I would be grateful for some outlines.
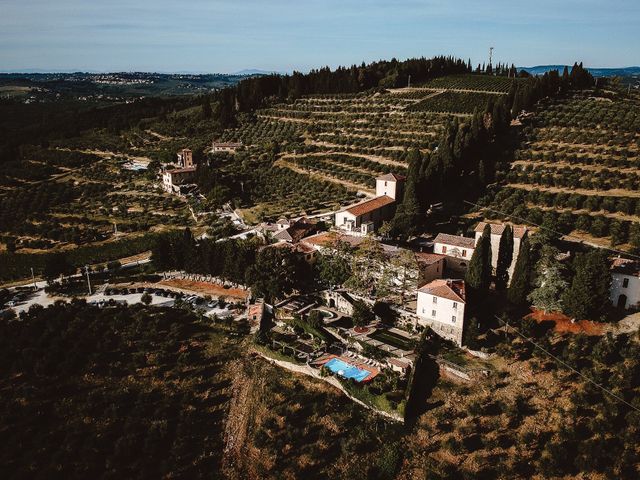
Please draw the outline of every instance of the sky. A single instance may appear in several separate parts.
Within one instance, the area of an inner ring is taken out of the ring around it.
[[[488,47],[494,47],[494,60],[526,66],[582,62],[589,67],[616,67],[640,65],[640,0],[385,0],[0,0],[0,71],[131,71],[227,73],[250,69],[285,72],[319,67],[357,64],[382,59],[450,55],[471,60],[474,65],[488,60]]]

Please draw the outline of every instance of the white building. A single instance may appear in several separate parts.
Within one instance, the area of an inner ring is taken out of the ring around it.
[[[429,326],[439,335],[454,342],[458,345],[462,345],[465,317],[464,319],[466,301],[465,284],[464,280],[437,279],[418,289],[417,302],[417,324],[424,326]]]
[[[610,290],[610,299],[613,305],[617,307],[627,309],[640,307],[640,262],[621,258],[617,258],[613,261],[612,270],[612,280]]]
[[[213,141],[212,146],[211,153],[225,152],[230,153],[235,153],[237,149],[244,145],[240,142],[219,142]]]
[[[489,223],[491,230],[491,237],[492,265],[494,271],[497,267],[497,263],[499,252],[499,246],[501,238],[507,224],[497,223],[499,224]],[[521,243],[528,232],[527,228],[524,226],[512,225],[514,241],[512,261],[508,270],[510,278],[513,273],[518,255]],[[480,222],[475,229],[475,244],[477,245],[481,237],[486,224],[485,222]]]
[[[164,171],[162,175],[162,188],[169,193],[179,193],[181,186],[191,183],[194,177],[196,167],[190,167],[167,170]]]
[[[403,186],[404,177],[393,174],[386,174],[376,178],[376,192],[377,196],[373,198],[348,207],[340,211],[335,214],[335,226],[339,229],[354,235],[366,235],[373,232],[380,227],[383,221],[390,220],[393,216],[396,205],[396,201],[401,198]]]

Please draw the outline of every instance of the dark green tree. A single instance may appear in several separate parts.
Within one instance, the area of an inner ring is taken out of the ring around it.
[[[487,223],[484,228],[483,233],[476,246],[468,267],[465,278],[465,282],[472,295],[479,292],[488,290],[491,280],[491,272],[492,268],[491,263],[491,227]]]
[[[531,256],[529,239],[526,235],[521,243],[512,278],[507,293],[507,297],[510,302],[516,305],[521,305],[525,303],[530,289],[531,273]]]
[[[70,264],[67,255],[63,252],[52,254],[47,256],[43,271],[43,276],[47,281],[51,281],[57,277],[72,274],[75,268]]]
[[[257,256],[255,264],[248,268],[246,275],[246,280],[256,295],[264,297],[268,301],[272,301],[292,292],[298,284],[299,262],[295,254],[288,249],[284,248],[268,247],[260,251]]]
[[[514,245],[513,232],[511,225],[507,225],[504,230],[500,240],[499,247],[496,271],[496,281],[495,279],[496,290],[505,290],[509,280],[509,274],[508,270],[512,262],[513,256],[513,249]]]
[[[575,273],[570,287],[563,296],[563,304],[566,313],[577,319],[601,319],[610,303],[609,298],[611,279],[610,265],[606,252],[599,250],[592,250],[586,253],[578,255],[574,261],[574,269]]]
[[[372,322],[375,318],[375,315],[372,310],[370,306],[366,303],[360,300],[355,300],[353,307],[353,313],[352,317],[354,325],[359,326],[365,326]]]

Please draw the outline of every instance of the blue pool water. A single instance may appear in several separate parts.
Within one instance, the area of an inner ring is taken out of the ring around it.
[[[366,370],[360,369],[341,360],[337,358],[333,358],[324,365],[335,373],[345,378],[352,378],[359,382],[363,381],[366,378],[370,375],[370,372]]]

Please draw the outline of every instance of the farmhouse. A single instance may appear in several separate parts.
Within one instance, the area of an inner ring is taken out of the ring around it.
[[[242,147],[244,145],[240,142],[219,142],[213,141],[212,146],[211,153],[225,152],[230,153],[235,153],[237,149]]]
[[[404,181],[404,177],[393,174],[386,174],[376,178],[376,197],[353,205],[336,213],[335,218],[335,223],[336,227],[353,235],[366,235],[373,232],[380,227],[383,221],[390,220],[393,216],[395,209],[397,200],[402,198],[402,194]]]
[[[612,280],[610,290],[610,300],[614,306],[625,309],[638,308],[640,305],[640,262],[621,258],[615,258],[611,267]]]
[[[498,258],[500,241],[507,224],[497,223],[489,223],[491,230],[491,236],[492,266],[494,270],[497,268],[497,262]],[[513,254],[512,261],[508,270],[510,276],[512,275],[519,252],[521,242],[527,234],[529,230],[524,226],[512,225],[514,241],[513,248]],[[485,222],[480,222],[475,229],[475,243],[476,245],[481,237],[486,224]]]
[[[188,147],[177,152],[178,168],[168,169],[163,169],[162,174],[162,187],[166,192],[180,194],[182,191],[183,187],[192,183],[195,176],[196,167],[193,163],[192,151]]]
[[[437,334],[462,346],[464,324],[464,316],[466,299],[465,284],[464,280],[444,279],[439,279],[431,282],[418,289],[417,308],[418,324],[431,327]]]
[[[279,242],[297,243],[305,237],[313,233],[317,230],[317,225],[315,221],[312,221],[306,218],[302,218],[290,223],[284,219],[277,220],[276,231],[273,235],[273,239]]]
[[[475,242],[473,238],[442,233],[439,233],[434,240],[434,253],[446,256],[446,267],[450,270],[457,273],[464,273],[473,254],[475,247]]]

